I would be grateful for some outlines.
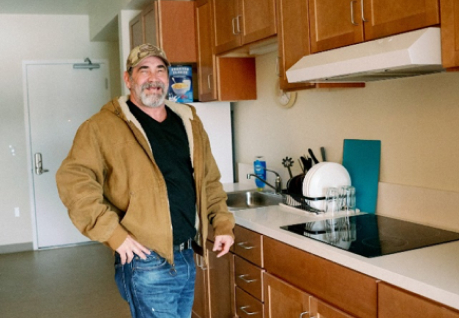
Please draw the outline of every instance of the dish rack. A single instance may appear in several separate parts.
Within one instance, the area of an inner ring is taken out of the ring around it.
[[[308,212],[317,213],[315,214],[324,213],[325,211],[311,207],[310,202],[314,201],[318,201],[325,200],[325,197],[308,197],[297,194],[296,194],[285,192],[282,193],[283,199],[283,203],[289,206],[304,210]]]

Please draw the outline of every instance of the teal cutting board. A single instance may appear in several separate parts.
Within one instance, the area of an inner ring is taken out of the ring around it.
[[[343,165],[349,172],[351,179],[351,184],[356,188],[356,207],[363,212],[375,213],[376,209],[380,168],[381,146],[381,140],[367,140],[345,139],[343,149]]]

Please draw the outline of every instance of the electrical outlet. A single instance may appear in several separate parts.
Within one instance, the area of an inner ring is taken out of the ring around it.
[[[15,217],[20,217],[20,211],[19,207],[15,207],[14,209]]]

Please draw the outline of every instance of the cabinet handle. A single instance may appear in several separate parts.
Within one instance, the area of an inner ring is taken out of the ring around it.
[[[210,91],[211,88],[211,74],[208,74],[208,87]]]
[[[364,10],[364,0],[361,0],[361,10],[362,20],[363,22],[367,22],[369,21],[365,19]]]
[[[239,15],[236,17],[237,27],[237,32],[238,34],[241,33],[240,25],[240,21],[241,15]]]
[[[310,313],[306,311],[306,312],[301,313],[299,317],[299,318],[303,318],[303,316],[308,314]]]
[[[354,3],[358,2],[356,0],[352,0],[350,3],[350,7],[351,19],[351,23],[354,25],[358,26],[359,24],[355,22],[354,15]]]
[[[235,28],[235,22],[236,18],[233,18],[232,21],[232,31],[233,35],[237,35]]]
[[[250,315],[254,315],[259,313],[257,312],[249,312],[245,309],[251,307],[249,306],[242,306],[244,307],[240,307],[240,310],[244,312],[245,314]]]
[[[256,279],[246,279],[246,277],[250,276],[247,274],[244,274],[240,275],[237,277],[246,283],[250,283],[255,282],[258,280]]]
[[[203,264],[204,264],[203,259],[203,257],[197,254],[196,255],[196,266],[204,271],[207,269]]]
[[[249,250],[254,248],[254,246],[249,246],[245,245],[249,242],[241,242],[237,244],[239,246],[246,250]]]

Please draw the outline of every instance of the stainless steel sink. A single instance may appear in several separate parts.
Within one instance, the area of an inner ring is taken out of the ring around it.
[[[240,192],[236,192],[228,193],[227,205],[230,210],[238,210],[245,209],[254,208],[273,205],[277,205],[283,201],[283,197],[279,194],[262,192],[252,191],[242,191]]]

